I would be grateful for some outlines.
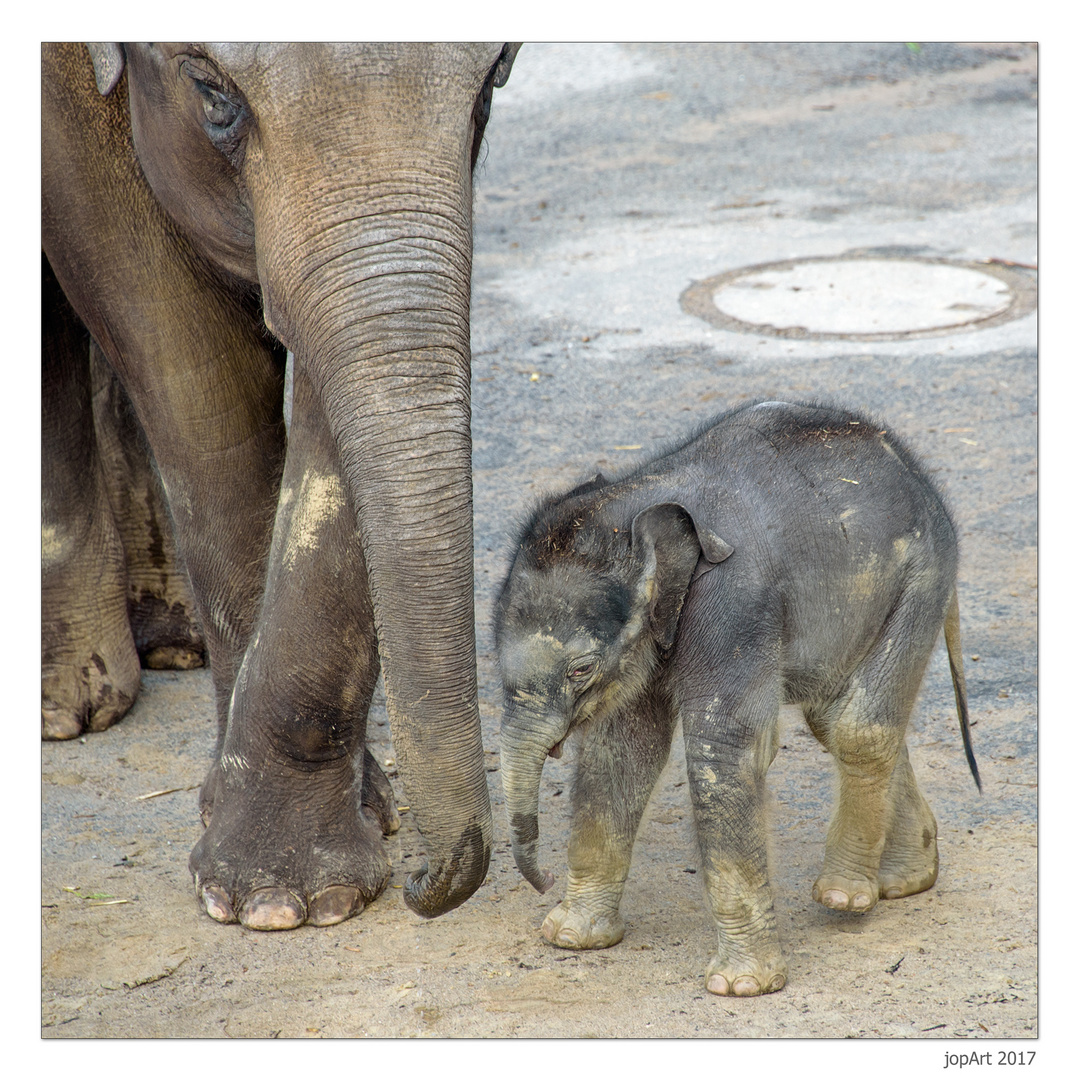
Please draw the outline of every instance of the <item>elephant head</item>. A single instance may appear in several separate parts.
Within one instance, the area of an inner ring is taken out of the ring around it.
[[[290,352],[318,396],[339,456],[366,561],[395,747],[417,822],[427,842],[429,867],[407,885],[406,900],[420,914],[435,915],[463,901],[484,878],[490,845],[490,818],[476,694],[473,600],[469,326],[472,176],[494,88],[506,82],[517,46],[498,44],[94,44],[90,46],[99,91],[112,94],[126,72],[133,147],[154,196],[195,253],[218,269],[227,288],[257,292],[267,327]]]
[[[632,722],[632,704],[651,684],[660,664],[675,644],[680,615],[692,580],[729,556],[733,549],[680,505],[662,502],[624,516],[606,481],[601,477],[542,508],[527,528],[496,605],[495,633],[505,697],[501,739],[501,767],[514,856],[520,872],[540,893],[549,889],[555,878],[537,864],[539,785],[546,757],[561,757],[564,739],[579,726],[609,720]]]

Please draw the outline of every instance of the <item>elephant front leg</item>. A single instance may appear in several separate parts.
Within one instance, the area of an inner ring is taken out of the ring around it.
[[[621,941],[625,927],[619,909],[630,866],[634,840],[645,806],[668,757],[674,722],[669,703],[657,699],[644,701],[633,710],[599,722],[586,729],[580,741],[578,766],[575,778],[567,892],[564,900],[547,915],[540,930],[544,938],[556,946],[573,949],[596,949],[609,947]]]
[[[189,859],[197,893],[211,917],[224,922],[238,921],[252,929],[288,929],[306,922],[326,926],[356,914],[383,890],[391,874],[380,836],[398,825],[392,790],[364,746],[367,713],[379,670],[372,609],[363,554],[321,410],[306,379],[298,375],[295,382],[292,425],[263,606],[234,687],[223,749],[205,786],[210,823]]]
[[[706,972],[706,987],[712,993],[727,996],[753,996],[777,991],[786,984],[787,971],[777,931],[772,892],[768,878],[767,827],[764,804],[766,772],[775,754],[778,701],[772,700],[755,709],[752,702],[732,703],[727,710],[714,705],[698,714],[683,708],[687,765],[701,855],[705,893],[718,933],[718,950]]]

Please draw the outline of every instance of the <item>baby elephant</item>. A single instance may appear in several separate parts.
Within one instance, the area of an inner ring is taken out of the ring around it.
[[[615,482],[601,476],[541,505],[525,528],[495,610],[496,641],[505,691],[501,766],[516,862],[523,876],[541,892],[555,880],[537,864],[539,782],[546,756],[558,757],[569,733],[581,729],[566,898],[546,917],[541,933],[556,946],[604,949],[622,939],[620,902],[640,817],[668,755],[675,724],[681,719],[704,884],[720,942],[705,979],[713,994],[747,996],[776,991],[787,982],[768,878],[763,798],[766,773],[777,752],[779,705],[797,702],[813,735],[834,755],[839,771],[839,798],[812,896],[828,908],[866,913],[879,901],[925,891],[937,878],[936,822],[917,786],[905,746],[905,730],[925,668],[943,624],[967,762],[979,785],[968,729],[956,596],[957,546],[954,527],[938,493],[897,438],[867,417],[827,406],[764,402],[730,411],[682,445]]]

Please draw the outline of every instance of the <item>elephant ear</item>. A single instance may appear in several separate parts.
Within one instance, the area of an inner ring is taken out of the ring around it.
[[[493,82],[494,87],[503,87],[508,80],[513,62],[522,43],[505,43],[495,67]]]
[[[87,47],[90,53],[94,69],[97,86],[102,96],[107,96],[114,90],[124,71],[125,61],[122,45],[115,42],[86,42]]]
[[[632,523],[632,551],[643,567],[641,586],[648,609],[651,630],[661,648],[667,650],[673,646],[683,603],[692,580],[732,555],[734,548],[707,527],[699,526],[686,508],[676,503],[660,503],[639,512]],[[704,569],[699,568],[703,560],[707,564]]]

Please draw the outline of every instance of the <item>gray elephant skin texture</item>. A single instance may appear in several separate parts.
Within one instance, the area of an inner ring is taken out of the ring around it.
[[[491,817],[477,700],[473,602],[469,309],[472,260],[472,175],[496,87],[506,82],[517,46],[500,43],[88,43],[42,44],[43,525],[42,735],[54,740],[102,730],[123,716],[138,691],[140,652],[177,667],[209,659],[217,701],[217,752],[199,797],[205,830],[189,859],[197,896],[212,918],[265,930],[335,923],[356,914],[385,887],[390,871],[381,836],[399,824],[394,793],[365,745],[367,711],[381,669],[398,764],[428,862],[405,882],[405,901],[420,915],[435,916],[464,902],[485,879],[491,847]],[[191,592],[149,591],[140,620],[171,624],[131,629],[132,599],[169,576],[181,564]],[[289,433],[282,408],[286,350],[296,358]],[[129,467],[141,439],[155,469]],[[125,474],[140,491],[117,498]]]
[[[685,442],[619,480],[595,479],[541,504],[523,529],[495,610],[495,635],[506,700],[501,735],[502,773],[515,860],[525,879],[544,892],[555,879],[538,865],[538,797],[543,764],[574,733],[577,753],[566,896],[545,918],[541,934],[556,947],[603,948],[619,942],[624,928],[619,909],[640,817],[668,755],[676,724],[681,720],[705,894],[718,931],[718,949],[705,974],[713,994],[750,996],[779,990],[787,980],[768,877],[764,784],[777,750],[780,704],[799,705],[809,729],[834,758],[839,774],[838,797],[813,898],[830,909],[857,913],[933,886],[938,868],[936,821],[919,790],[906,752],[905,729],[930,656],[943,626],[960,724],[970,769],[979,784],[968,726],[956,598],[957,545],[954,527],[941,497],[908,450],[881,423],[834,406],[761,402],[725,413]]]

